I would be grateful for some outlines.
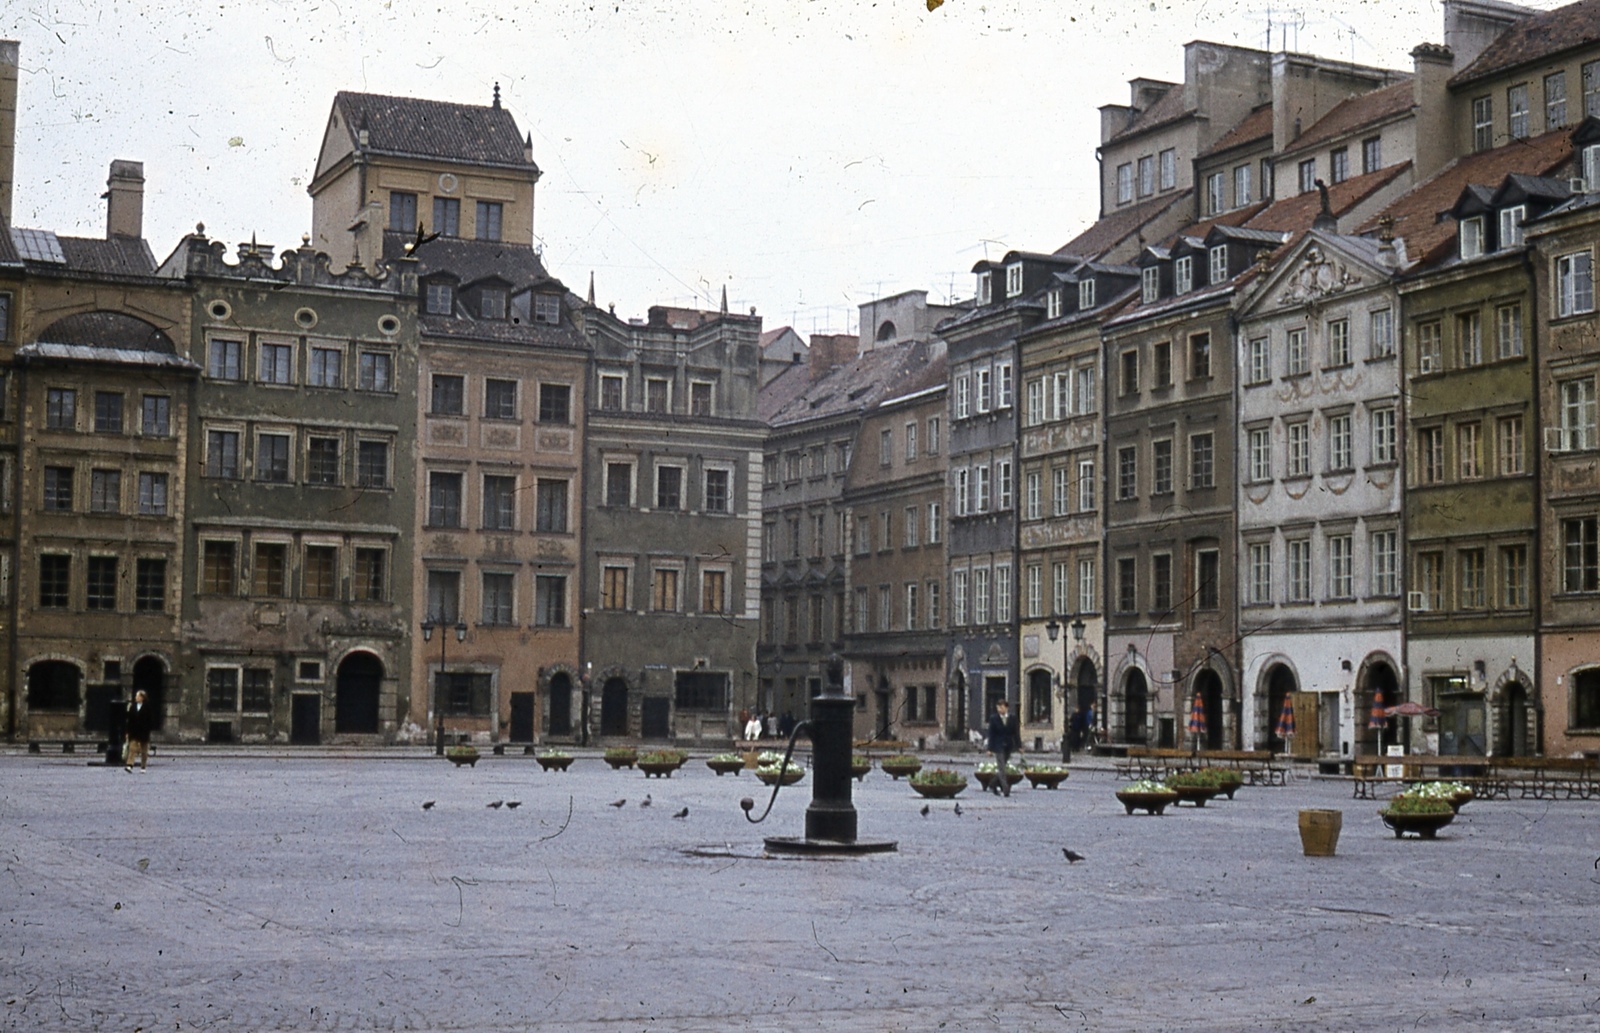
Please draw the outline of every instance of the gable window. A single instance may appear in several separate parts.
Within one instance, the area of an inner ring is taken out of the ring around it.
[[[1523,242],[1523,222],[1526,216],[1526,206],[1516,205],[1502,210],[1499,214],[1499,250],[1520,246]]]
[[[1174,294],[1184,294],[1193,289],[1193,255],[1185,255],[1176,259],[1174,263]]]
[[[1557,313],[1560,318],[1594,311],[1593,264],[1592,255],[1588,250],[1558,257],[1556,265]]]
[[[485,287],[479,291],[479,318],[487,320],[504,320],[506,316],[507,295],[505,290],[498,288],[491,288]]]
[[[1298,193],[1306,193],[1316,189],[1316,167],[1315,158],[1301,160],[1297,165],[1298,179]]]
[[[1234,207],[1242,207],[1252,202],[1252,167],[1248,164],[1238,166],[1233,170],[1234,190]]]
[[[1020,294],[1023,288],[1023,268],[1021,263],[1013,263],[1005,267],[1006,281],[1006,297],[1014,297]]]
[[[1545,115],[1545,130],[1548,131],[1563,127],[1567,124],[1567,96],[1564,72],[1558,71],[1546,76],[1544,80]]]
[[[1133,177],[1133,167],[1131,163],[1124,163],[1116,167],[1116,204],[1127,204],[1132,201],[1134,188]]]
[[[1159,293],[1159,268],[1152,266],[1142,270],[1141,277],[1141,303],[1150,304],[1157,300]]]
[[[497,202],[477,201],[476,206],[476,238],[485,241],[500,241],[502,237],[503,204]]]
[[[389,217],[388,230],[410,234],[416,231],[418,224],[418,198],[415,193],[395,191],[391,191],[389,199]]]
[[[1141,198],[1152,195],[1155,191],[1155,176],[1154,157],[1146,155],[1139,158],[1137,163],[1138,181],[1137,179],[1138,194]]]
[[[561,306],[560,298],[554,295],[539,294],[534,296],[534,316],[535,322],[549,325],[560,325]]]
[[[992,299],[992,276],[990,272],[986,271],[977,274],[977,298],[979,306],[991,304]]]
[[[207,375],[213,379],[228,380],[239,380],[241,376],[241,359],[242,343],[235,340],[212,339],[208,344]]]
[[[1528,87],[1525,83],[1511,86],[1507,92],[1508,131],[1511,139],[1525,139],[1529,134],[1529,116]]]
[[[1332,150],[1329,155],[1330,165],[1330,183],[1337,184],[1342,182],[1349,178],[1348,157],[1348,148],[1341,147]]]
[[[1078,285],[1078,307],[1080,311],[1091,309],[1096,305],[1095,279],[1089,278],[1080,281]]]
[[[359,388],[364,391],[381,392],[390,392],[394,390],[392,370],[393,366],[393,357],[387,353],[377,352],[362,352],[359,357]]]
[[[1373,136],[1362,141],[1362,173],[1369,173],[1374,172],[1382,167],[1381,144],[1381,137]]]
[[[1460,257],[1464,260],[1476,258],[1484,254],[1484,223],[1481,215],[1460,221],[1458,237]]]
[[[1219,171],[1208,175],[1206,181],[1208,214],[1218,214],[1226,210],[1225,187],[1224,173]]]
[[[1493,146],[1493,121],[1492,98],[1488,96],[1473,98],[1472,105],[1473,137],[1473,151],[1487,150]]]
[[[484,410],[483,415],[485,419],[512,420],[517,418],[518,385],[516,381],[500,379],[487,379],[485,383]]]
[[[1222,283],[1228,278],[1228,249],[1226,245],[1217,245],[1209,249],[1209,284],[1214,285]]]
[[[460,200],[455,198],[434,197],[433,202],[433,232],[442,236],[455,237],[460,236]]]
[[[1160,151],[1158,156],[1159,170],[1159,189],[1164,191],[1176,188],[1176,156],[1175,149],[1169,148]]]
[[[540,423],[566,424],[571,422],[571,409],[570,405],[571,389],[569,385],[544,383],[540,385],[539,406],[539,419]]]
[[[453,313],[454,299],[454,291],[453,286],[447,283],[434,282],[426,284],[424,291],[424,313],[432,315],[449,315]]]
[[[339,388],[342,384],[342,365],[343,353],[339,349],[323,347],[311,347],[308,381],[311,387]]]

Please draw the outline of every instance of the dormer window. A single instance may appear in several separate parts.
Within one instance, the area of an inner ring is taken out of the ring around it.
[[[551,295],[534,295],[534,314],[535,322],[551,325],[556,325],[560,324],[561,309],[559,296]]]
[[[1159,271],[1157,267],[1152,266],[1144,269],[1141,274],[1141,303],[1146,304],[1154,303],[1159,295]]]
[[[1048,319],[1054,319],[1061,316],[1063,304],[1062,291],[1059,287],[1049,290],[1046,296],[1046,311]]]
[[[1006,294],[1008,298],[1018,296],[1023,290],[1023,269],[1021,263],[1012,263],[1006,267]]]
[[[1080,311],[1091,309],[1095,306],[1095,281],[1091,278],[1080,281],[1078,287],[1079,291],[1078,306]]]
[[[1228,278],[1228,262],[1227,245],[1212,246],[1209,250],[1209,275],[1211,284],[1220,284]]]
[[[1187,294],[1193,288],[1193,258],[1189,254],[1176,259],[1174,266],[1174,294]]]
[[[435,315],[449,315],[453,313],[454,299],[454,290],[452,285],[448,283],[433,282],[425,285],[424,308],[426,314]]]
[[[1499,249],[1506,249],[1521,246],[1523,242],[1523,222],[1526,217],[1526,206],[1518,205],[1501,210],[1499,214]]]
[[[479,302],[479,317],[486,320],[504,320],[506,316],[506,305],[507,295],[505,290],[498,288],[484,288],[480,291]]]
[[[1483,218],[1479,216],[1462,220],[1459,226],[1458,238],[1460,259],[1466,260],[1480,257],[1483,253]]]
[[[977,274],[977,296],[979,305],[989,305],[992,301],[992,285],[991,274],[988,270]]]

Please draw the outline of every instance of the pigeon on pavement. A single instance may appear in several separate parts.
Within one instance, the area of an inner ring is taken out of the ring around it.
[[[611,802],[608,806],[621,809],[626,803],[626,799],[619,799]]]
[[[508,809],[515,809],[520,806],[520,801],[514,800],[508,800],[505,805]]]
[[[503,805],[503,801],[499,800],[495,800],[485,805],[489,808],[498,809]]]
[[[1076,863],[1077,861],[1084,860],[1084,856],[1068,848],[1062,847],[1063,853],[1069,863]]]
[[[421,806],[423,810],[431,810],[435,805],[435,801],[431,800],[423,802]]]
[[[960,816],[963,812],[959,802],[955,804],[954,811],[954,815]]]
[[[923,817],[927,817],[930,812],[930,805],[924,804],[920,812]]]
[[[646,808],[651,806],[652,802],[651,796],[648,793],[646,797],[640,804],[640,808]]]
[[[687,817],[690,809],[686,806],[676,813],[672,817],[681,819]]]

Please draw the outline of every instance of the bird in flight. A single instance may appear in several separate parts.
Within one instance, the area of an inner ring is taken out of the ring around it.
[[[1063,847],[1062,851],[1066,859],[1072,864],[1085,859],[1084,856],[1068,848]]]
[[[503,801],[499,800],[495,800],[486,805],[488,808],[497,809],[503,805]]]
[[[619,799],[611,802],[608,806],[621,809],[626,803],[626,799]]]
[[[690,809],[686,806],[672,816],[676,818],[682,819],[687,817]]]
[[[421,808],[426,811],[432,809],[435,805],[435,801],[431,800],[422,803]]]

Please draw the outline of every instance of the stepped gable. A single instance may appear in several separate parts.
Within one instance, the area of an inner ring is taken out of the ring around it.
[[[335,97],[334,105],[350,128],[367,132],[366,152],[391,156],[519,168],[534,167],[525,152],[524,141],[510,112],[498,106],[480,106],[433,100],[341,91]]]
[[[1450,87],[1455,88],[1518,66],[1543,59],[1557,54],[1590,46],[1600,43],[1600,0],[1579,0],[1579,2],[1519,20],[1504,30],[1474,61],[1447,81]],[[1579,94],[1574,83],[1570,95],[1576,98]]]

